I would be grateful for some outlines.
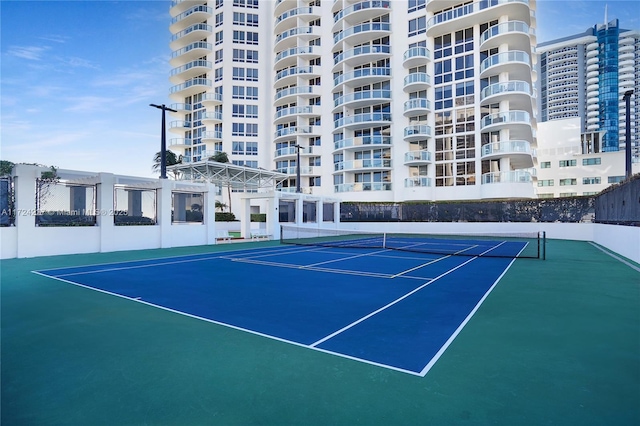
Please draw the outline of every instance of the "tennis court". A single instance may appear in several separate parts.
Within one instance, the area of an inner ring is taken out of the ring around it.
[[[548,260],[514,258],[529,243],[515,244],[506,257],[467,255],[471,247],[489,243],[453,241],[451,250],[463,255],[436,254],[375,247],[282,245],[276,242],[55,257],[2,261],[2,424],[21,424],[417,424],[637,424],[640,416],[637,400],[640,396],[639,267],[586,242],[548,240]],[[482,248],[497,254],[506,244],[500,242]]]

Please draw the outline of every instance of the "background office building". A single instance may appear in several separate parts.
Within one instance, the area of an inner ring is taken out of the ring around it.
[[[178,113],[172,113],[170,149],[185,155],[185,161],[202,161],[220,150],[228,153],[232,163],[281,171],[289,176],[280,186],[283,191],[295,191],[299,166],[302,192],[356,201],[385,201],[478,199],[534,197],[534,151],[536,146],[535,63],[535,0],[485,0],[474,2],[429,1],[287,0],[265,1],[252,0],[174,1],[171,7],[171,98]]]
[[[537,50],[539,57],[540,94],[538,99],[541,122],[577,117],[580,118],[582,154],[605,152],[613,152],[625,149],[626,107],[623,94],[633,89],[634,93],[630,99],[631,144],[634,161],[640,161],[640,144],[639,140],[640,116],[635,113],[635,107],[640,104],[640,31],[620,29],[617,19],[604,24],[597,25],[580,34],[539,44]]]

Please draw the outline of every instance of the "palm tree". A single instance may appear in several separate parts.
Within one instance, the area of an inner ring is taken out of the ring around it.
[[[182,155],[177,154],[167,149],[166,154],[166,160],[165,162],[166,166],[170,166],[182,163]],[[154,155],[152,170],[155,172],[159,172],[161,168],[162,156],[162,152],[160,151]],[[173,171],[174,179],[177,179],[178,173],[177,171]]]
[[[222,151],[218,151],[207,160],[222,163],[230,163],[227,153]],[[231,186],[230,182],[227,182],[228,197],[229,203],[229,212],[231,212]]]

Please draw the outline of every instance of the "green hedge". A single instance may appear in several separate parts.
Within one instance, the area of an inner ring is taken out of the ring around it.
[[[250,217],[251,222],[266,222],[266,214],[251,214]]]
[[[215,215],[215,221],[222,222],[236,221],[236,218],[234,214],[230,212],[216,212]]]

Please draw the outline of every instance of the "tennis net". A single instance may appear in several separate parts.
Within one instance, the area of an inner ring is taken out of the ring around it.
[[[545,247],[546,237],[544,232],[526,233],[466,234],[438,234],[371,232],[337,229],[308,228],[285,225],[281,225],[281,243],[313,246],[372,249],[387,249],[414,252],[449,255],[495,257],[520,258],[545,258]]]

